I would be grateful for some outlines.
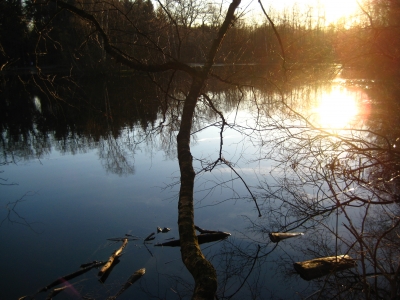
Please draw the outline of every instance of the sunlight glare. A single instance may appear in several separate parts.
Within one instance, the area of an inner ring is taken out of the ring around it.
[[[334,129],[343,128],[349,125],[353,119],[357,116],[359,112],[356,100],[353,94],[347,90],[343,88],[336,88],[329,92],[323,93],[320,99],[319,105],[315,108],[314,112],[316,113],[317,122],[321,126],[326,128],[330,128]]]
[[[298,9],[301,14],[308,14],[311,10],[313,17],[317,18],[319,17],[325,19],[325,24],[328,25],[337,22],[342,18],[348,17],[356,13],[360,9],[356,0],[288,0],[272,1],[265,1],[261,1],[266,10],[269,6],[270,7],[278,12],[282,12],[286,10],[288,13],[294,9]],[[253,13],[260,12],[260,7],[257,0],[248,0],[246,1],[242,1],[242,8],[248,7]],[[362,0],[360,0],[361,4]]]
[[[327,23],[329,24],[333,22],[337,22],[340,18],[347,17],[355,13],[359,8],[359,7],[356,0],[338,0],[334,1],[328,0],[324,0],[326,1],[320,1],[323,3],[325,10]]]

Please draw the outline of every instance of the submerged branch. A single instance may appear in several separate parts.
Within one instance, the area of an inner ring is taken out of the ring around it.
[[[50,289],[58,285],[85,273],[94,268],[105,264],[106,263],[100,261],[98,262],[94,262],[87,266],[75,272],[61,277],[57,279],[48,285],[39,290],[38,293],[49,290]]]
[[[197,235],[198,244],[201,244],[208,243],[225,239],[231,235],[230,233],[218,231],[213,232],[205,233],[204,233]],[[178,238],[178,240],[173,240],[166,242],[157,244],[154,246],[160,246],[177,247],[181,246],[181,242]]]
[[[113,300],[120,296],[121,294],[138,280],[145,274],[145,268],[143,268],[138,270],[132,275],[131,275],[124,285],[117,293],[115,296],[109,298],[109,300]]]
[[[128,239],[124,239],[122,246],[112,254],[107,262],[102,268],[99,272],[98,275],[99,276],[103,276],[107,270],[111,267],[115,259],[120,256],[123,250],[126,246],[128,242]]]

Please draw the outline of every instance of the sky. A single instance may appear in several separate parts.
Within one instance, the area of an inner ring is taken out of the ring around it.
[[[350,15],[357,11],[358,7],[357,0],[260,0],[267,12],[270,7],[271,7],[278,12],[295,7],[300,11],[304,13],[308,11],[310,7],[316,8],[320,7],[321,11],[324,11],[327,24],[337,21],[341,17]],[[242,10],[245,9],[251,14],[259,15],[261,10],[258,0],[242,0],[240,6]]]

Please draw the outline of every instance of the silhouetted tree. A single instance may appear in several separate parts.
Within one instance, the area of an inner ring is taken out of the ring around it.
[[[28,38],[28,24],[26,21],[21,0],[5,0],[0,3],[0,70],[8,65],[13,67],[20,66],[26,66],[30,64],[30,50]]]

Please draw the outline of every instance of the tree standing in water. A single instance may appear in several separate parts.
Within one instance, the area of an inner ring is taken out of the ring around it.
[[[209,47],[205,63],[200,69],[192,67],[179,61],[179,54],[177,59],[171,59],[162,63],[148,64],[138,58],[127,55],[113,43],[106,29],[96,17],[88,11],[68,2],[51,0],[62,10],[69,11],[92,27],[97,35],[100,44],[108,55],[121,64],[138,71],[149,72],[183,71],[190,76],[191,83],[184,101],[179,130],[177,137],[177,150],[180,169],[180,188],[178,210],[178,222],[181,245],[181,254],[183,262],[194,278],[195,284],[193,299],[214,299],[217,287],[217,276],[214,267],[203,255],[199,246],[195,232],[193,196],[195,175],[190,148],[191,131],[195,108],[204,86],[209,77],[213,65],[219,49],[227,32],[235,22],[235,11],[240,3],[239,0],[232,1],[214,39]],[[161,8],[174,25],[178,22],[165,7],[159,2]],[[165,57],[169,55],[156,45],[152,46],[160,51],[159,55]],[[137,28],[138,35],[146,39],[145,33]],[[146,42],[153,43],[149,38]],[[178,24],[175,28],[178,32]]]

